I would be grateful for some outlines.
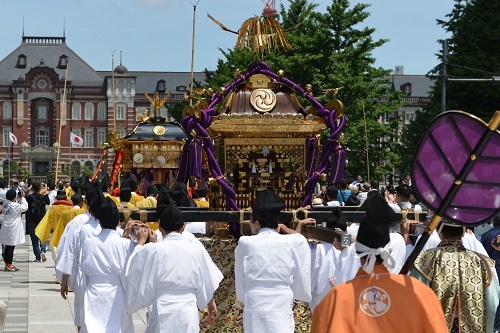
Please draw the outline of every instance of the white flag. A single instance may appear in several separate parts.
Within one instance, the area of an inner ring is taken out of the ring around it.
[[[79,136],[71,132],[70,133],[70,140],[73,145],[81,147],[83,146],[83,139]]]
[[[11,132],[9,132],[9,136],[10,142],[11,142],[15,145],[17,145],[18,141],[16,136]]]

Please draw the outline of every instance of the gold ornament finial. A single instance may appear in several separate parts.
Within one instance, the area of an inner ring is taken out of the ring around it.
[[[145,90],[144,93],[146,97],[154,107],[154,118],[159,117],[160,113],[160,110],[163,105],[170,97],[170,92],[162,98],[160,98],[158,91],[154,94],[154,99],[149,96]]]
[[[256,16],[245,21],[237,32],[228,28],[207,13],[208,17],[222,29],[224,30],[238,35],[235,49],[241,48],[250,50],[255,54],[260,54],[262,59],[265,51],[273,51],[277,52],[281,49],[288,51],[292,48],[285,35],[285,33],[296,29],[303,23],[301,22],[290,28],[284,30],[279,23],[274,17],[269,10],[265,11],[263,16]]]

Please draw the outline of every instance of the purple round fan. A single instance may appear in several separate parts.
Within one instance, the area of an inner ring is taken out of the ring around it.
[[[489,124],[470,114],[458,111],[451,111],[439,115],[429,126],[419,145],[415,158],[412,179],[415,192],[419,199],[428,207],[447,220],[461,225],[472,226],[481,224],[500,213],[500,133],[497,129],[500,116],[499,110]]]

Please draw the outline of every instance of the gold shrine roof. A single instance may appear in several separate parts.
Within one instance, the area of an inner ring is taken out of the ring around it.
[[[212,136],[231,137],[303,137],[319,133],[326,127],[322,119],[312,113],[308,113],[301,106],[296,97],[292,94],[274,89],[264,88],[253,89],[248,86],[238,91],[228,94],[219,108],[220,115],[214,118],[209,129]]]

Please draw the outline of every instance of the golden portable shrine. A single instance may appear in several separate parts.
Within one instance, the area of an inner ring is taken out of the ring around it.
[[[252,206],[257,191],[270,187],[284,199],[288,210],[310,205],[320,176],[330,169],[329,183],[339,183],[343,175],[345,159],[345,151],[340,142],[345,124],[344,106],[336,97],[340,88],[326,90],[332,98],[325,106],[313,96],[312,87],[309,83],[303,87],[287,78],[283,70],[273,71],[265,61],[257,61],[250,65],[245,73],[237,69],[232,82],[216,90],[199,88],[185,96],[191,103],[184,110],[180,124],[167,122],[156,114],[169,95],[160,98],[157,93],[154,100],[148,97],[155,108],[153,118],[148,113],[140,117],[142,122],[130,133],[123,138],[117,138],[116,133],[112,133],[108,142],[116,151],[111,179],[112,183],[120,172],[148,173],[150,184],[175,181],[185,183],[193,179],[208,180],[210,185],[210,203],[212,209],[235,211]],[[211,19],[223,29],[239,35],[235,47],[251,50],[257,58],[263,59],[267,51],[291,50],[291,46],[284,33],[296,29],[300,23],[285,31],[275,17],[274,2],[268,2],[262,16],[255,16],[245,21],[237,32],[229,29],[209,15]],[[321,145],[320,135],[328,133],[327,139]],[[194,106],[192,103],[197,94],[198,98]]]
[[[115,149],[115,155],[111,175],[111,183],[114,185],[120,174],[130,172],[142,175],[141,180],[141,188],[153,184],[165,182],[168,186],[172,185],[175,180],[180,164],[180,157],[187,137],[179,123],[166,121],[166,118],[158,116],[160,109],[169,96],[160,97],[156,92],[154,99],[146,94],[146,96],[154,106],[154,112],[151,117],[148,110],[144,115],[139,115],[140,123],[128,134],[120,139],[115,131],[108,134],[108,141],[105,147],[105,153],[110,147]],[[148,184],[144,184],[147,180]]]

